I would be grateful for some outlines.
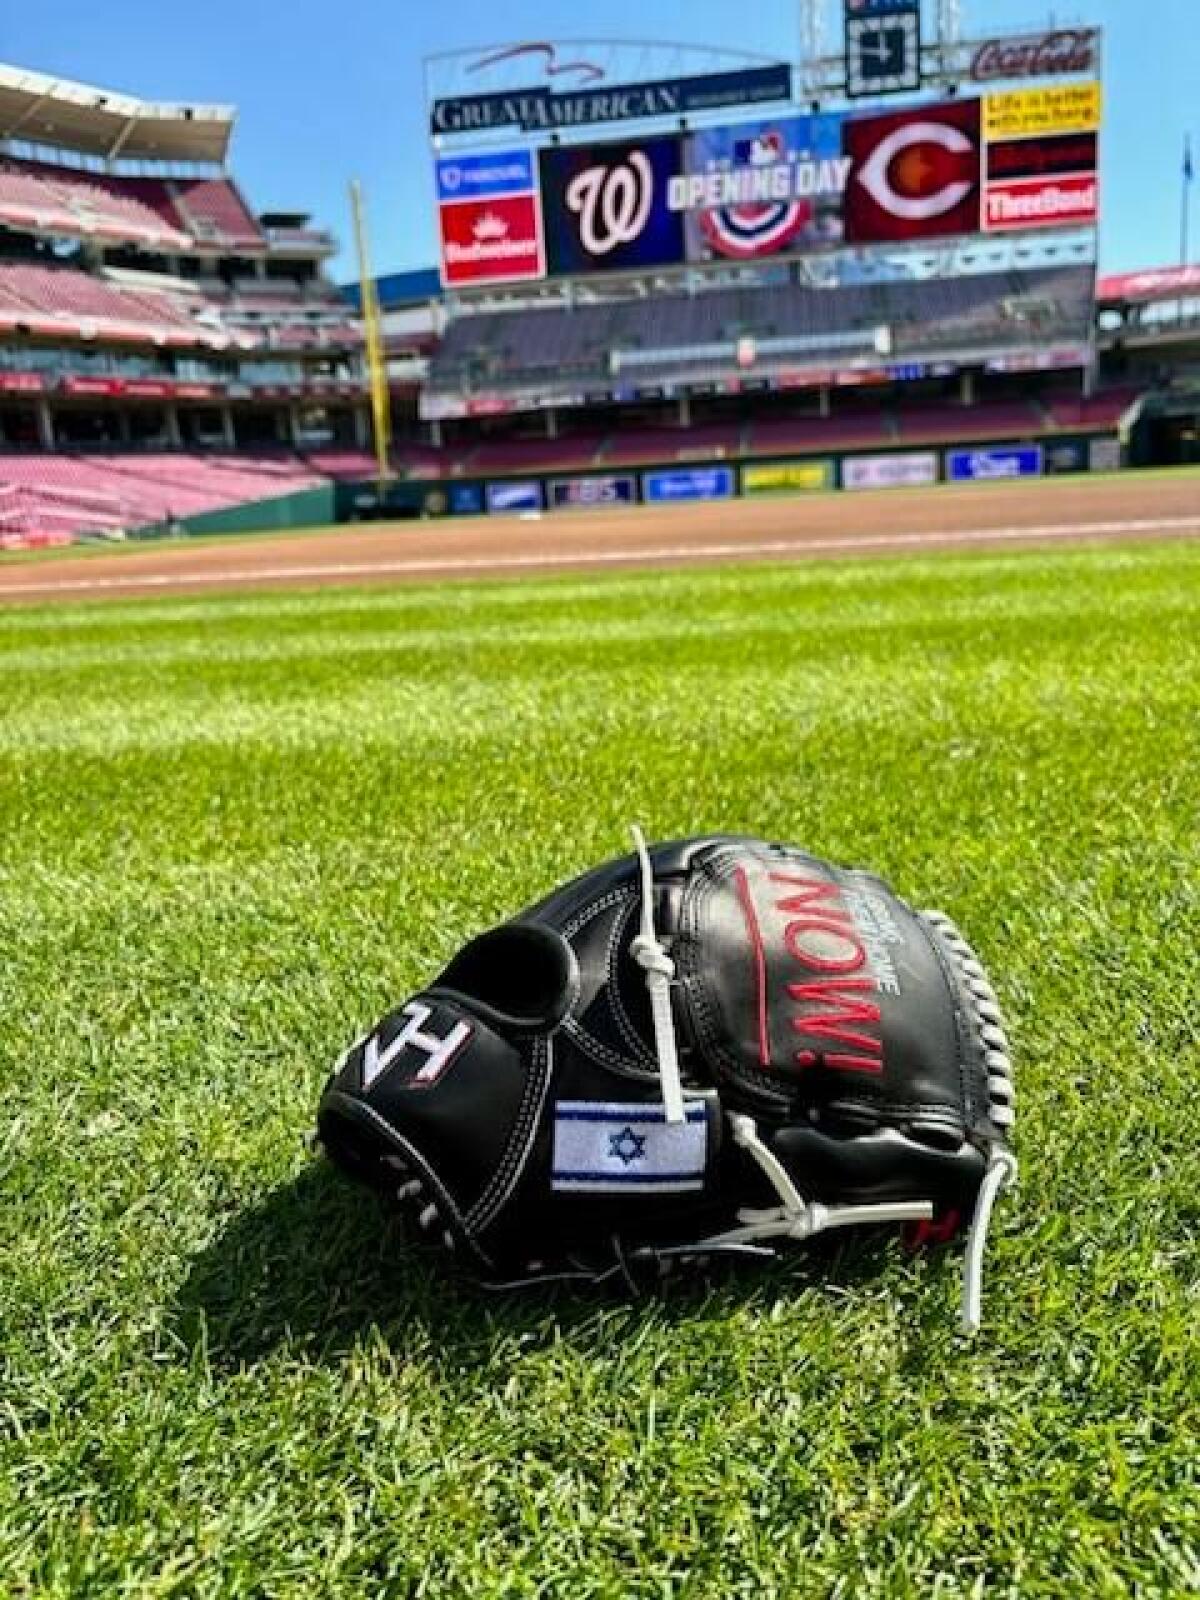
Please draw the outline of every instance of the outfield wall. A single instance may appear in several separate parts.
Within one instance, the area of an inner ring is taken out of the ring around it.
[[[191,534],[228,534],[267,531],[282,531],[328,525],[338,519],[337,485],[330,482],[316,487],[264,500],[243,503],[179,519],[184,531]]]
[[[820,492],[931,486],[943,482],[984,482],[1116,470],[1127,464],[1119,439],[1109,432],[1025,440],[944,446],[903,446],[866,452],[732,461],[718,460],[565,472],[561,470],[432,480],[408,479],[390,485],[381,504],[372,483],[342,485],[338,497],[340,518],[472,516],[574,512],[636,504],[679,504]]]

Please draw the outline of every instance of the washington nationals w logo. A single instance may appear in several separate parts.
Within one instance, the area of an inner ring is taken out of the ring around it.
[[[579,219],[580,244],[593,256],[602,256],[621,245],[631,243],[639,237],[646,225],[653,200],[654,177],[650,159],[641,151],[632,151],[623,163],[615,166],[594,165],[576,175],[565,190],[566,205]]]

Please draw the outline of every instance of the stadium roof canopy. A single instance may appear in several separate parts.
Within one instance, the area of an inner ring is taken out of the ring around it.
[[[1200,265],[1169,268],[1151,269],[1099,278],[1097,286],[1097,299],[1103,303],[1148,302],[1200,295]]]
[[[20,141],[113,160],[148,160],[224,164],[235,119],[234,108],[226,106],[149,103],[130,96],[23,69],[0,65],[0,141]]]

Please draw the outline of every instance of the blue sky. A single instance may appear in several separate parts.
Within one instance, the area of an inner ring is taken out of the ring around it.
[[[47,5],[9,4],[0,27],[0,60],[152,98],[231,102],[241,110],[233,166],[255,207],[307,209],[349,243],[347,180],[358,175],[367,190],[376,271],[431,265],[435,257],[432,189],[423,102],[422,59],[434,51],[532,38],[593,36],[662,39],[731,47],[795,58],[799,7],[793,0],[610,0],[584,13],[577,0],[456,0],[450,5],[417,0],[204,0],[198,4],[163,4],[161,0],[56,0]],[[1103,23],[1107,34],[1101,256],[1105,271],[1174,263],[1179,254],[1181,140],[1190,130],[1200,170],[1200,32],[1194,0],[1085,0],[1079,7],[1054,9],[1059,25],[1085,20]],[[1041,25],[1052,14],[1029,0],[962,0],[968,35]],[[1193,187],[1192,258],[1200,257],[1200,175]],[[355,275],[348,250],[334,266],[343,277]],[[830,35],[841,7],[828,0]]]

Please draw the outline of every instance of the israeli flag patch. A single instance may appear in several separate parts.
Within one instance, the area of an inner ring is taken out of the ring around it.
[[[552,1170],[552,1190],[612,1194],[635,1192],[680,1193],[703,1189],[707,1157],[708,1127],[705,1102],[685,1100],[685,1122],[668,1124],[662,1105],[561,1101],[555,1111]]]

